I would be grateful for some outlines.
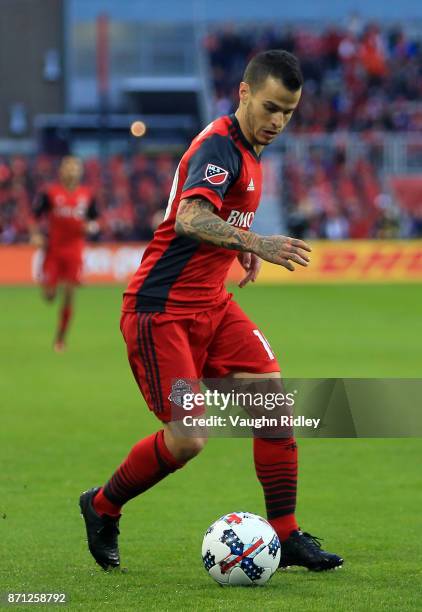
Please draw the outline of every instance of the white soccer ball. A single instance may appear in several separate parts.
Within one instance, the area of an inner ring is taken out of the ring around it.
[[[211,577],[221,585],[233,585],[237,586],[264,585],[277,570],[280,559],[280,541],[272,526],[264,519],[257,515],[245,512],[235,512],[221,517],[209,527],[204,536],[202,548],[202,557],[205,568]]]

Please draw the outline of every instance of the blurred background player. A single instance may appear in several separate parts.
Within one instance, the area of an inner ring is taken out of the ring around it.
[[[73,312],[75,286],[80,285],[83,259],[83,250],[86,232],[94,233],[98,230],[96,205],[90,189],[81,184],[83,169],[81,161],[72,155],[63,158],[59,170],[59,181],[48,185],[38,194],[34,202],[33,213],[37,221],[32,228],[32,243],[44,250],[41,281],[43,297],[50,302],[56,298],[58,284],[61,284],[63,289],[63,300],[60,308],[58,324],[53,346],[58,353],[65,349],[65,337]],[[45,218],[47,230],[47,237],[43,234],[41,221]]]

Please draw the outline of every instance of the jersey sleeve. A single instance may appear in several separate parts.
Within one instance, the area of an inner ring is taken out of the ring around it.
[[[36,195],[32,207],[32,211],[35,218],[38,219],[44,214],[50,210],[51,203],[50,205],[50,200],[46,192],[41,192]]]
[[[188,161],[188,171],[186,180],[182,188],[181,198],[196,196],[202,196],[213,203],[217,210],[221,208],[223,199],[229,188],[239,176],[241,165],[240,153],[229,137],[218,134],[213,134],[204,140],[190,157]]]

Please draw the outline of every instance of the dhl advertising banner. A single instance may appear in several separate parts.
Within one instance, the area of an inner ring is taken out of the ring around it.
[[[311,242],[312,249],[310,265],[306,268],[297,265],[294,273],[270,264],[264,265],[260,275],[261,281],[287,283],[332,283],[367,282],[422,282],[422,240],[416,241],[374,241],[317,241]]]
[[[422,241],[346,241],[342,242],[314,241],[312,245],[311,263],[307,269],[296,265],[296,271],[292,273],[280,267],[264,262],[259,277],[259,282],[268,283],[338,283],[361,282],[422,282]],[[146,246],[145,244],[119,244],[88,245],[84,252],[84,283],[125,283],[138,266]],[[28,284],[35,283],[39,279],[43,256],[42,252],[26,245],[0,246],[0,285]],[[233,282],[240,280],[244,274],[236,260],[227,279]]]

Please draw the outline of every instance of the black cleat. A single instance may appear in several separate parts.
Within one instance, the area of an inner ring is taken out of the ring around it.
[[[92,505],[92,500],[101,487],[92,488],[85,492],[80,497],[79,502],[81,514],[85,521],[89,549],[96,562],[106,571],[120,565],[120,559],[118,547],[118,536],[120,533],[118,527],[119,519],[105,515],[101,516],[96,513]]]
[[[306,567],[311,571],[324,571],[341,567],[343,563],[343,559],[337,555],[322,550],[319,538],[298,530],[294,530],[290,535],[289,538],[281,543],[281,554],[279,568],[283,569],[293,565]]]

